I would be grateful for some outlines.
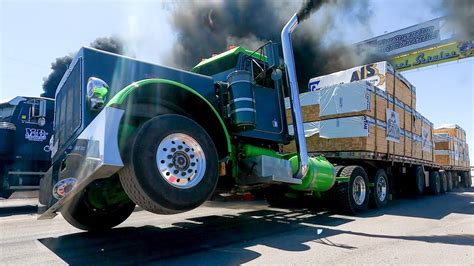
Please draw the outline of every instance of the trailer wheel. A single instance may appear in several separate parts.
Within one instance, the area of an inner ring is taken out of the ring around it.
[[[424,172],[422,167],[418,166],[417,166],[414,171],[415,176],[414,193],[417,195],[423,195],[424,190],[425,186],[425,177]]]
[[[369,198],[368,178],[366,172],[362,167],[358,166],[348,166],[343,168],[340,174],[341,177],[349,177],[349,182],[342,182],[337,184],[338,200],[338,205],[339,209],[343,212],[350,213],[354,214],[362,211],[367,209]]]
[[[388,203],[389,187],[388,177],[383,169],[378,169],[375,175],[374,180],[374,187],[370,197],[370,203],[371,207],[379,208],[384,206]]]
[[[100,198],[97,203],[97,197],[95,197],[95,203],[90,195],[95,191],[102,190],[105,179],[100,179],[93,182],[71,200],[71,201],[61,208],[61,213],[63,217],[68,223],[77,228],[82,230],[93,231],[106,230],[116,226],[123,222],[131,215],[135,208],[135,204],[126,197],[118,202],[113,204],[106,204],[107,200],[104,198]]]
[[[464,188],[469,188],[470,186],[469,178],[470,179],[468,172],[462,172],[461,175],[461,183]]]
[[[119,171],[120,180],[127,194],[137,205],[150,212],[161,214],[172,214],[187,211],[198,207],[211,196],[216,186],[218,178],[218,157],[215,145],[209,135],[199,124],[184,116],[172,114],[168,114],[155,117],[143,124],[135,135],[125,157],[125,167]]]
[[[429,176],[429,186],[431,194],[436,195],[437,195],[440,193],[441,187],[440,177],[438,171],[430,171]]]
[[[440,192],[442,193],[446,193],[447,191],[447,185],[448,187],[446,173],[444,172],[439,172],[440,180]]]
[[[453,185],[453,189],[454,189],[458,188],[460,183],[459,180],[459,173],[455,171],[452,171],[452,177]]]
[[[446,171],[445,173],[447,181],[447,187],[446,191],[449,192],[451,192],[453,190],[453,186],[452,173],[450,171]]]

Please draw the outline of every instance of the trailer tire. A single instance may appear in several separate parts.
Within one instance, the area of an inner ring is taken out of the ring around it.
[[[455,189],[459,188],[459,176],[458,172],[454,171],[452,171],[452,177],[453,185],[453,189]]]
[[[337,192],[338,206],[339,210],[345,213],[354,214],[366,210],[368,205],[369,199],[369,194],[368,179],[367,175],[365,171],[362,167],[358,166],[347,166],[342,169],[340,176],[345,177],[349,177],[349,182],[339,182],[337,185]]]
[[[126,220],[133,212],[136,205],[129,199],[114,205],[108,206],[101,209],[94,207],[88,199],[87,194],[89,189],[91,189],[95,186],[99,186],[103,180],[100,179],[95,181],[90,184],[69,202],[61,208],[61,214],[66,221],[73,226],[79,229],[89,231],[96,231],[107,230],[120,224]]]
[[[374,208],[379,208],[384,206],[388,203],[389,193],[389,184],[388,177],[384,169],[378,169],[376,173],[373,181],[374,185],[373,190],[370,196],[370,206]]]
[[[423,168],[419,166],[417,166],[414,171],[415,177],[414,184],[413,188],[415,195],[423,195],[425,186],[425,180]]]
[[[189,118],[174,114],[167,114],[152,118],[142,125],[129,143],[128,154],[125,158],[125,167],[119,171],[120,180],[128,196],[139,206],[148,211],[159,214],[172,214],[191,210],[201,205],[211,196],[217,184],[218,176],[218,156],[216,148],[208,133],[198,124]]]
[[[464,188],[469,188],[470,186],[469,178],[470,179],[468,172],[462,172],[461,175],[461,182]]]
[[[441,186],[440,177],[438,171],[430,171],[429,176],[429,186],[431,194],[436,195],[438,195],[439,194],[441,190]]]
[[[449,192],[451,192],[453,190],[453,186],[452,173],[450,171],[446,171],[445,173],[447,181],[447,187],[446,191]]]
[[[444,172],[439,172],[440,180],[440,192],[443,194],[447,192],[447,185],[448,187],[446,173]]]

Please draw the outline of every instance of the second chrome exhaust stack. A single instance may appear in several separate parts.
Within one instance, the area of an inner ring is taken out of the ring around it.
[[[308,156],[305,137],[300,103],[299,98],[299,91],[295,67],[295,62],[293,52],[291,34],[298,24],[298,17],[296,12],[287,23],[282,30],[281,35],[282,46],[283,54],[286,70],[288,85],[290,89],[290,99],[292,116],[294,125],[295,139],[298,154],[299,164],[299,170],[293,177],[301,179],[305,177],[308,171]]]

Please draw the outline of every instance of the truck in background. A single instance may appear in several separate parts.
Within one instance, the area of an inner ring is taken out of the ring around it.
[[[267,201],[275,205],[289,197],[303,201],[312,198],[327,198],[332,206],[346,212],[355,213],[365,210],[372,200],[374,207],[382,207],[387,203],[393,191],[407,187],[421,194],[428,188],[439,193],[441,185],[440,174],[442,166],[423,159],[409,159],[393,154],[362,156],[308,153],[291,41],[291,34],[300,22],[296,13],[282,29],[281,38],[284,62],[280,62],[279,46],[270,42],[253,51],[238,47],[203,61],[189,71],[170,68],[88,48],[81,48],[60,83],[56,92],[55,129],[52,145],[52,165],[42,179],[39,202],[39,219],[51,219],[59,212],[71,225],[84,230],[105,230],[126,221],[137,205],[148,211],[159,214],[173,214],[187,211],[202,205],[216,190],[233,192],[263,190]],[[288,89],[293,131],[290,136],[285,110],[284,92]],[[295,151],[287,153],[281,151],[294,140]],[[390,186],[395,183],[401,186]]]
[[[39,181],[51,164],[51,154],[49,142],[53,131],[54,100],[49,98],[35,97],[24,97],[18,96],[8,102],[0,103],[0,197],[8,198],[14,191],[21,190],[31,190],[39,188]]]

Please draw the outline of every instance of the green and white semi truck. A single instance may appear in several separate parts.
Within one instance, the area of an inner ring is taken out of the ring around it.
[[[390,185],[398,173],[417,173],[412,178],[423,192],[425,175],[437,176],[439,186],[438,165],[404,164],[392,161],[336,159],[330,162],[323,156],[307,155],[291,39],[291,34],[299,23],[296,13],[281,31],[281,40],[284,62],[280,62],[279,47],[270,41],[255,52],[238,47],[201,62],[189,72],[153,64],[88,48],[82,48],[77,54],[59,85],[56,94],[54,135],[51,141],[52,165],[41,181],[40,198],[40,219],[53,218],[58,211],[73,226],[86,230],[100,230],[114,227],[127,219],[137,205],[148,211],[159,214],[173,214],[188,211],[201,205],[216,191],[242,191],[263,190],[271,205],[280,202],[289,194],[293,196],[328,197],[342,210],[352,212],[364,211],[371,199],[376,207],[387,203],[391,189]],[[294,124],[294,137],[289,134],[285,114],[284,93],[288,90]],[[287,154],[279,152],[294,139],[297,147],[297,153]]]

